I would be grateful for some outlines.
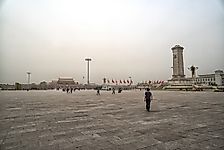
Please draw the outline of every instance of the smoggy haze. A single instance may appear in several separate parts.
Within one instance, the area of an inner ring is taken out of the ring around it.
[[[83,82],[82,76],[86,76],[86,62],[83,60],[87,57],[93,58],[90,64],[90,78],[91,82],[101,83],[103,77],[118,79],[127,79],[130,75],[135,82],[145,80],[168,80],[171,76],[172,56],[171,47],[178,44],[184,47],[184,58],[185,74],[190,77],[190,72],[186,69],[191,65],[195,65],[199,67],[198,74],[212,73],[217,69],[224,69],[224,3],[220,0],[122,0],[35,0],[4,0],[0,2],[0,83],[27,82],[26,71],[32,71],[31,82],[49,81],[61,77],[72,77],[78,81]]]

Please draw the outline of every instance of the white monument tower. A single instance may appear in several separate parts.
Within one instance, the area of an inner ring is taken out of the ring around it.
[[[175,45],[175,46],[171,48],[173,53],[173,72],[172,79],[170,80],[179,81],[183,80],[185,79],[184,70],[183,54],[183,50],[184,48],[179,45]]]

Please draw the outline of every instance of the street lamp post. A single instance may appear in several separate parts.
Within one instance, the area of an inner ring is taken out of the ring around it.
[[[87,61],[87,84],[91,83],[90,82],[89,77],[89,63],[91,60],[91,58],[86,58],[85,61]]]
[[[28,79],[27,78],[28,85],[28,89],[26,90],[30,90],[30,80],[31,72],[27,72],[28,77],[27,75]]]

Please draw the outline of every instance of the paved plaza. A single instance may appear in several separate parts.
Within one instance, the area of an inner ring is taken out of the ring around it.
[[[182,149],[187,150],[224,149],[224,93],[206,92],[163,91],[152,91],[155,99],[152,102],[152,111],[148,113],[145,109],[145,104],[143,100],[144,91],[123,91],[119,94],[112,95],[111,92],[102,91],[100,96],[96,96],[96,91],[91,90],[89,91],[78,91],[68,94],[61,91],[0,91],[0,149],[3,150],[52,150],[63,149],[67,150],[80,149],[88,150],[101,149],[123,149],[127,150],[144,149],[154,150],[159,149],[163,150]]]

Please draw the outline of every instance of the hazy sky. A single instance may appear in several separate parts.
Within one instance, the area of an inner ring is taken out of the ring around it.
[[[91,82],[101,83],[103,77],[118,79],[127,79],[130,75],[135,82],[146,80],[166,80],[172,77],[172,54],[171,47],[178,44],[184,47],[184,56],[185,74],[190,77],[190,72],[186,69],[191,65],[195,65],[199,67],[198,74],[213,73],[215,69],[220,69],[224,70],[224,5],[223,1],[215,0],[0,0],[0,83],[27,82],[26,72],[31,70],[32,74],[31,81],[39,83],[41,80],[50,81],[59,77],[72,77],[79,82],[83,82],[83,76],[86,76],[86,63],[84,59],[87,57],[93,58],[90,64],[90,78]]]

